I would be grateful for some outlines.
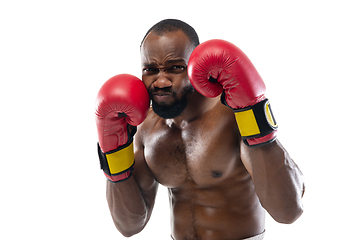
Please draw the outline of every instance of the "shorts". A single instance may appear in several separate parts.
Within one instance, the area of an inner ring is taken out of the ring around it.
[[[263,240],[265,235],[265,231],[260,234],[249,238],[248,238],[242,240]],[[171,239],[175,240],[174,239],[171,234]]]
[[[265,235],[265,231],[260,234],[249,238],[248,238],[242,240],[263,240]]]

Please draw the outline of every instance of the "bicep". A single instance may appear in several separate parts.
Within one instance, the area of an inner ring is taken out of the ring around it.
[[[251,162],[250,152],[249,151],[249,147],[245,145],[245,144],[241,139],[240,144],[240,157],[245,167],[253,179],[253,170]]]
[[[158,183],[155,179],[146,163],[144,152],[144,146],[142,143],[141,138],[139,133],[136,133],[134,141],[134,148],[135,164],[134,168],[133,175],[140,189],[142,195],[146,203],[148,210],[151,212],[154,205],[156,195],[158,187]]]

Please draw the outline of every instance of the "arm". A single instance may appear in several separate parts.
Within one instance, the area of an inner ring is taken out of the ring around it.
[[[145,226],[149,220],[154,204],[157,191],[158,185],[151,173],[145,161],[144,154],[144,147],[141,142],[139,137],[140,131],[135,136],[134,144],[135,158],[135,166],[132,177],[125,181],[114,183],[107,180],[107,192],[106,194],[109,207],[115,226],[124,236],[129,237],[140,232]]]
[[[145,226],[149,219],[154,203],[157,187],[154,179],[145,162],[144,155],[144,147],[141,141],[140,136],[141,129],[136,135],[135,141],[133,139],[136,129],[132,126],[138,126],[145,120],[149,107],[150,100],[146,89],[142,81],[134,76],[127,74],[121,74],[113,77],[106,81],[100,89],[96,99],[96,121],[99,140],[98,151],[101,167],[109,181],[107,183],[107,197],[109,208],[115,224],[117,228],[123,235],[128,237],[141,231]]]
[[[265,97],[266,87],[261,77],[247,56],[236,46],[229,42],[221,40],[210,40],[197,46],[190,56],[188,67],[189,78],[195,89],[203,95],[209,97],[214,97],[221,94],[222,103],[233,109],[242,139],[241,146],[241,158],[253,179],[255,190],[263,207],[279,222],[286,223],[292,223],[301,215],[302,211],[301,199],[304,189],[302,174],[287,152],[276,138],[278,127],[271,110],[270,103]]]
[[[264,207],[275,220],[281,223],[292,223],[300,217],[303,211],[302,203],[302,199],[305,189],[302,173],[298,167],[278,140],[273,141],[275,142],[262,146],[252,148],[245,145],[244,142],[241,142],[241,159],[251,175],[255,186],[255,190],[263,207]]]

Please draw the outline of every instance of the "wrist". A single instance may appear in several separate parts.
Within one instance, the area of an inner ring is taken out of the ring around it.
[[[134,162],[133,139],[131,136],[126,144],[121,146],[114,150],[104,153],[102,151],[98,143],[98,152],[100,163],[101,168],[104,172],[105,176],[107,177],[109,181],[116,182],[122,181],[126,180],[131,177],[135,161]]]
[[[276,130],[263,137],[254,138],[244,139],[243,140],[244,144],[250,147],[261,146],[271,143],[276,140],[277,136],[277,132]]]
[[[278,126],[276,122],[270,106],[269,100],[265,98],[253,105],[248,107],[237,109],[233,109],[238,127],[239,130],[245,144],[251,147],[264,145],[272,142],[276,139]],[[225,98],[225,94],[223,93],[221,100],[223,104],[231,108],[226,102]]]
[[[110,182],[115,182],[113,183],[124,181],[129,179],[132,175],[133,168],[130,169],[124,172],[117,175],[108,175],[104,170],[104,174],[106,177]]]

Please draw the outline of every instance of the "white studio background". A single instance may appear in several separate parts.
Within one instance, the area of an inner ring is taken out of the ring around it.
[[[359,130],[357,94],[360,77],[360,67],[359,5],[354,1],[197,1],[70,1],[0,1],[0,79],[1,129],[0,219],[2,223],[0,233],[1,239],[19,239],[33,237],[37,239],[85,239],[89,237],[107,239],[124,239],[113,225],[107,206],[105,195],[105,179],[99,167],[96,149],[97,138],[94,117],[94,102],[98,89],[109,78],[120,73],[129,73],[140,77],[139,44],[147,30],[155,23],[166,18],[177,18],[189,23],[197,30],[201,42],[215,38],[225,39],[238,45],[250,58],[262,76],[267,86],[267,94],[280,127],[279,138],[302,170],[306,178],[307,189],[304,199],[305,211],[302,217],[292,225],[281,225],[267,217],[267,239],[341,239],[352,238],[357,235],[359,212],[359,200],[358,142]],[[160,187],[152,217],[146,228],[132,239],[169,239],[170,232],[169,211],[167,189]]]

